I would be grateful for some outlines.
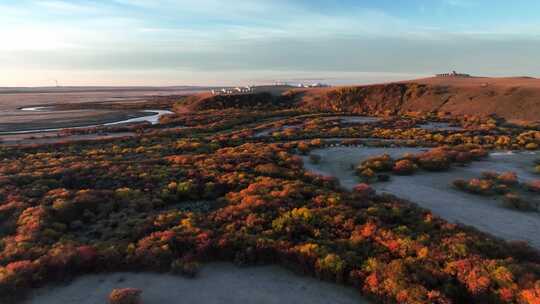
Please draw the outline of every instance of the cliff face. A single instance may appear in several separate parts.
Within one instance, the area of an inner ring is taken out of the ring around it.
[[[286,96],[275,96],[269,93],[255,93],[257,94],[223,95],[193,96],[186,99],[182,105],[186,109],[190,111],[218,110],[223,109],[248,109],[261,110],[288,107],[291,103],[291,99]]]
[[[192,96],[177,107],[177,112],[184,111],[217,110],[230,108],[266,110],[280,108],[290,108],[319,111],[346,112],[371,115],[384,114],[401,114],[413,112],[423,113],[436,112],[443,112],[458,116],[463,115],[470,115],[486,117],[493,114],[514,122],[533,122],[540,121],[540,80],[531,78],[431,78],[406,82],[364,86],[294,90],[287,92],[280,96],[271,95],[267,93],[236,95],[212,96]]]
[[[326,89],[297,92],[297,99],[301,107],[316,110],[374,114],[397,114],[411,112],[445,112],[455,115],[469,115],[488,116],[493,114],[511,121],[540,121],[540,81],[528,79],[511,79],[505,82],[501,79],[479,78],[472,78],[456,81],[450,80],[437,82],[428,79],[420,81],[367,86]]]
[[[416,99],[418,94],[423,94],[423,89],[416,85],[396,84],[357,87],[350,87],[327,90],[316,90],[299,93],[299,106],[309,109],[327,111],[362,113],[367,113],[371,114],[387,112],[393,114],[399,113],[407,101],[413,94]]]

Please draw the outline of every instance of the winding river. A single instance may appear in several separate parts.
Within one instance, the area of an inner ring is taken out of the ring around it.
[[[47,132],[52,132],[59,131],[67,129],[80,129],[97,127],[106,126],[112,126],[137,123],[148,122],[154,125],[159,123],[159,120],[162,116],[175,113],[167,110],[142,110],[138,112],[149,114],[144,116],[105,123],[101,124],[88,125],[84,126],[71,126],[59,128],[35,129],[31,130],[17,131],[0,132],[0,135],[17,134],[25,134]],[[28,107],[19,109],[21,111],[31,112],[35,112],[54,111],[54,107]]]

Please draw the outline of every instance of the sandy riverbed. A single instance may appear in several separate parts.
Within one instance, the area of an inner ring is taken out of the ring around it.
[[[276,266],[240,268],[230,264],[220,263],[213,263],[205,266],[198,277],[194,279],[187,279],[182,277],[160,274],[138,273],[119,273],[82,276],[67,286],[52,286],[40,289],[32,293],[30,299],[24,304],[101,304],[106,303],[107,296],[113,288],[139,288],[143,290],[143,304],[177,304],[190,303],[213,304],[246,303],[271,304],[299,303],[322,304],[365,304],[369,302],[362,298],[358,292],[352,288],[329,283],[298,275]]]
[[[203,89],[195,88],[173,88],[167,87],[163,88],[155,87],[140,88],[134,87],[88,88],[76,88],[64,87],[66,88],[28,89],[10,89],[0,90],[0,132],[73,127],[101,124],[145,116],[138,111],[122,107],[128,105],[147,103],[157,96],[171,96],[188,95]],[[49,107],[56,106],[61,108],[56,110],[46,109],[38,111],[21,111],[20,108],[31,107]],[[114,105],[116,110],[106,107]],[[105,107],[96,107],[96,105],[104,105]],[[74,106],[78,108],[69,108]]]
[[[3,145],[9,146],[14,145],[27,145],[50,144],[79,141],[96,140],[110,139],[117,138],[132,137],[137,134],[133,132],[123,132],[92,134],[68,135],[63,135],[58,132],[48,132],[44,133],[16,134],[0,136],[1,141],[0,146]]]
[[[91,110],[78,110],[56,111],[51,109],[40,111],[20,111],[22,110],[9,111],[0,113],[0,133],[25,131],[46,129],[69,128],[90,126],[104,124],[112,122],[121,121],[144,116],[148,114],[137,111]]]
[[[522,240],[527,241],[536,248],[540,248],[540,214],[535,212],[525,212],[508,209],[501,206],[501,201],[497,199],[465,193],[453,188],[452,183],[455,179],[462,178],[467,179],[477,177],[484,171],[515,171],[522,180],[530,180],[540,178],[532,172],[532,162],[539,156],[535,153],[494,153],[488,160],[476,162],[466,167],[454,167],[451,171],[433,173],[422,171],[412,176],[392,176],[390,182],[373,184],[374,188],[380,192],[386,192],[414,202],[451,222],[459,222],[508,240]],[[313,153],[322,156],[322,162],[317,165],[312,164],[305,158],[305,165],[307,169],[319,174],[334,176],[338,178],[344,187],[351,189],[357,184],[358,180],[351,167],[371,156],[387,153],[394,157],[398,157],[407,152],[418,152],[424,150],[417,148],[357,148],[337,147],[312,151]]]

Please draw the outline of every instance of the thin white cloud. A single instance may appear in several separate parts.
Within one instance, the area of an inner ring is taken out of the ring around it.
[[[185,73],[199,71],[200,75],[236,69],[246,71],[277,69],[282,70],[361,70],[394,72],[425,71],[432,67],[445,70],[443,61],[448,60],[448,65],[456,65],[460,47],[480,55],[478,50],[491,48],[513,54],[508,58],[527,57],[540,39],[540,24],[517,20],[492,26],[485,24],[481,27],[468,24],[435,25],[410,18],[399,17],[379,9],[356,7],[346,10],[321,11],[295,1],[275,0],[116,0],[112,1],[23,0],[18,4],[0,4],[0,35],[4,41],[0,46],[0,69],[23,67],[29,71],[43,70],[82,71],[102,70],[127,71],[173,70]],[[478,2],[458,0],[440,0],[449,6],[474,5]],[[519,50],[504,43],[513,39],[520,41],[525,47]],[[495,54],[491,57],[497,64],[504,56]],[[517,62],[516,67],[523,67],[522,62]]]
[[[44,9],[46,10],[53,11],[56,13],[65,13],[74,14],[85,13],[83,14],[91,13],[95,13],[99,11],[97,7],[90,5],[82,3],[76,3],[64,1],[54,0],[43,0],[41,1],[34,1],[33,4],[40,9]]]
[[[540,27],[535,24],[481,29],[463,27],[455,30],[432,27],[394,16],[380,10],[357,8],[344,12],[318,12],[290,1],[272,0],[237,0],[233,2],[220,0],[199,0],[195,3],[191,0],[117,0],[108,3],[96,2],[79,2],[55,0],[31,0],[32,6],[40,6],[39,10],[29,9],[30,13],[19,10],[20,6],[8,6],[6,17],[0,21],[0,28],[9,33],[11,42],[10,49],[27,48],[31,46],[28,41],[36,40],[42,42],[35,48],[43,48],[43,46],[99,48],[115,47],[119,45],[152,47],[218,47],[224,40],[235,41],[294,38],[303,39],[324,39],[328,37],[365,37],[421,39],[441,40],[456,35],[488,37],[516,35],[536,37],[540,32]],[[450,5],[472,5],[470,1],[456,0],[443,0]],[[144,8],[143,12],[120,8],[114,5],[121,5],[137,8]],[[50,18],[60,13],[69,14],[71,18]],[[44,37],[48,37],[50,43],[46,43]]]
[[[478,5],[474,0],[444,0],[444,4],[445,3],[450,6],[458,7],[463,8],[469,8],[474,7]]]

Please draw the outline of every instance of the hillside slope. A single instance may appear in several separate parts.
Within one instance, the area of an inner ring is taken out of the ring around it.
[[[430,78],[394,83],[365,86],[296,91],[297,99],[301,107],[316,110],[374,114],[386,112],[392,114],[411,112],[446,112],[455,115],[473,115],[486,116],[494,114],[510,121],[521,122],[540,121],[540,80],[532,78],[488,78],[476,77],[474,78]]]
[[[262,92],[264,93],[243,94],[233,95],[221,95],[201,94],[188,97],[181,102],[175,105],[174,110],[179,113],[202,111],[208,110],[233,109],[252,109],[265,110],[290,107],[294,102],[290,96],[285,94],[280,96]]]
[[[278,96],[267,93],[262,93],[239,95],[219,95],[201,94],[188,97],[174,107],[177,112],[182,113],[209,110],[232,109],[260,109],[292,108],[309,111],[347,112],[356,114],[379,115],[387,114],[391,115],[415,112],[419,113],[442,112],[457,116],[471,115],[484,117],[494,115],[516,123],[540,121],[540,79],[530,78],[491,78],[476,77],[472,78],[430,78],[392,83],[361,86],[308,89],[294,89]]]

